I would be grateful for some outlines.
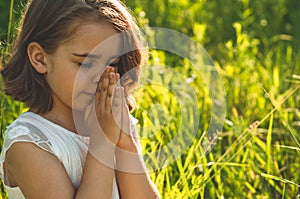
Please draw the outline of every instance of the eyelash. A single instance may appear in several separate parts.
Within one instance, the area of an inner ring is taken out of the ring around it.
[[[91,63],[78,63],[79,66],[83,68],[88,68],[92,67],[93,63],[94,62],[89,62]]]
[[[83,68],[89,68],[93,66],[93,62],[88,62],[90,63],[78,63],[79,66]],[[121,61],[119,60],[115,62],[115,60],[111,61],[112,60],[108,61],[106,65],[109,65],[115,67],[119,65],[117,64]]]

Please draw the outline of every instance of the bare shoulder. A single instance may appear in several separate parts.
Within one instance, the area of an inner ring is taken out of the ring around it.
[[[35,198],[73,198],[75,192],[72,184],[63,166],[54,155],[44,150],[32,143],[26,142],[18,142],[13,144],[7,152],[5,162],[5,167],[6,173],[10,174],[9,178],[20,188],[26,198],[34,199]]]

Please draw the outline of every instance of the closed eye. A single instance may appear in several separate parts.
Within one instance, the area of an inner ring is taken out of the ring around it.
[[[78,63],[78,65],[82,68],[89,68],[93,66],[93,62],[86,62],[88,63],[84,62],[82,63]]]

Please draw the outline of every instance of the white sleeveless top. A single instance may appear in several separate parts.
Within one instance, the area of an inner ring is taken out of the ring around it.
[[[0,173],[4,183],[4,186],[8,194],[8,199],[25,199],[19,187],[11,187],[8,180],[3,171],[3,164],[5,160],[5,156],[8,149],[16,142],[29,142],[34,144],[44,150],[56,156],[59,161],[63,164],[70,179],[76,190],[80,183],[86,156],[88,149],[89,137],[82,136],[74,133],[32,112],[27,112],[20,115],[12,124],[7,127],[0,157]],[[119,199],[119,195],[116,181],[114,178],[112,192],[112,199]],[[130,115],[130,128],[132,132],[136,127],[137,120]]]

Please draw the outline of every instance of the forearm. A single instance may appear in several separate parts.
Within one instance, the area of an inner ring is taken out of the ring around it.
[[[116,149],[116,154],[117,172],[116,170],[118,184],[120,193],[122,199],[155,199],[160,198],[157,190],[155,186],[151,180],[148,175],[142,158],[137,152],[138,151],[135,146],[131,146],[130,149],[124,150]]]
[[[114,169],[111,168],[107,166],[100,162],[96,159],[89,153],[88,153],[86,158],[86,162],[84,167],[82,179],[75,198],[78,199],[82,199],[86,198],[93,199],[99,198],[104,199],[111,199],[112,191],[112,187],[114,175]]]
[[[78,199],[84,198],[94,199],[98,198],[105,199],[111,199],[112,195],[112,190],[115,173],[114,167],[112,167],[114,160],[114,151],[108,149],[104,150],[98,151],[94,149],[90,149],[88,153],[87,153],[85,165],[83,169],[83,174],[82,179],[75,198]]]
[[[125,172],[121,171],[117,171],[118,187],[119,185],[120,194],[122,199],[156,199],[160,198],[159,194],[154,185],[146,173],[142,174],[138,174]]]
[[[89,151],[87,155],[82,178],[81,183],[77,192],[76,198],[86,198],[90,199],[97,198],[105,199],[107,198],[111,199],[112,195],[112,190],[115,172],[114,167],[115,146],[119,139],[120,130],[115,121],[115,116],[120,115],[122,101],[123,101],[121,89],[120,87],[116,88],[120,75],[115,73],[114,68],[110,67],[107,67],[100,78],[95,95],[95,103],[91,103],[86,109],[83,116],[84,116],[83,121],[85,121],[82,130],[84,132],[89,132],[88,134],[90,138]],[[112,96],[113,98],[114,103],[112,105]]]

